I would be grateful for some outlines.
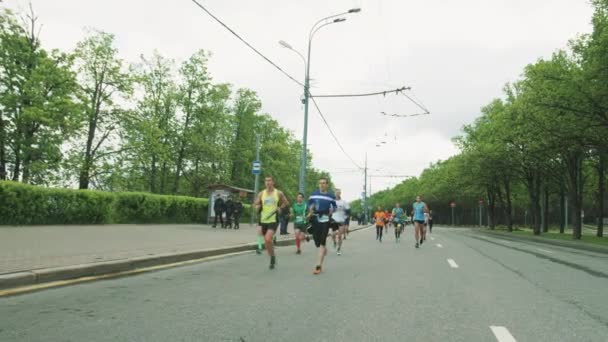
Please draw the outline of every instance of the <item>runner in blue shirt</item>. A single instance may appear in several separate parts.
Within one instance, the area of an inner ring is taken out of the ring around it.
[[[395,208],[393,208],[392,213],[392,220],[395,231],[395,234],[396,242],[400,242],[400,236],[402,232],[404,225],[403,219],[404,215],[404,211],[401,207],[400,203],[396,203]]]
[[[310,233],[312,233],[315,244],[319,251],[318,254],[318,261],[313,273],[316,275],[321,273],[323,261],[327,253],[326,244],[327,237],[330,225],[330,216],[335,211],[336,207],[335,195],[328,190],[328,178],[322,177],[319,181],[319,189],[312,193],[308,200],[309,216],[311,224],[312,224]]]
[[[428,213],[429,210],[427,204],[421,201],[421,196],[416,196],[416,202],[413,203],[413,219],[415,227],[415,235],[416,243],[415,247],[418,248],[423,243],[422,234],[424,228],[425,218],[425,213]]]

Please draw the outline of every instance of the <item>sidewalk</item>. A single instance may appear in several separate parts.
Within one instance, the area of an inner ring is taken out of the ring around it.
[[[108,274],[146,267],[168,264],[211,256],[245,251],[254,249],[256,238],[256,227],[242,223],[240,230],[213,228],[208,225],[167,224],[165,225],[102,225],[80,226],[38,226],[0,227],[0,289],[96,275]],[[280,246],[293,244],[293,224],[287,230],[292,234],[277,237]],[[364,227],[353,225],[351,231],[357,230]]]
[[[45,226],[0,227],[0,274],[54,267],[59,267],[164,254],[233,246],[256,242],[255,228],[247,224],[242,224],[239,230],[213,228],[207,225],[185,225],[133,225]],[[283,236],[278,235],[278,240],[287,239],[291,235]]]

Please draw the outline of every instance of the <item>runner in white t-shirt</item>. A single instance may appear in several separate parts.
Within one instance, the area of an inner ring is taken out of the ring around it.
[[[338,232],[334,231],[335,235],[337,232],[337,254],[341,255],[342,248],[341,250],[343,240],[346,233],[347,225],[347,218],[350,213],[350,207],[348,203],[341,198],[341,192],[340,188],[335,190],[336,202],[336,211],[332,214],[332,218],[335,223],[338,227]]]

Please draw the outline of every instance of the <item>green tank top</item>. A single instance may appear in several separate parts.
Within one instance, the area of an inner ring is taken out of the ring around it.
[[[293,207],[292,207],[294,212],[295,218],[295,223],[297,224],[301,224],[305,223],[305,219],[307,207],[306,203],[297,204],[299,203],[294,203]]]

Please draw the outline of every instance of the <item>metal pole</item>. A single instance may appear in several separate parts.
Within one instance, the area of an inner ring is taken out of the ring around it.
[[[454,225],[454,207],[451,207],[452,224],[453,227]]]
[[[309,38],[308,49],[307,64],[306,71],[304,89],[304,120],[303,141],[301,162],[300,169],[299,191],[304,194],[305,192],[305,182],[307,158],[307,136],[308,122],[309,100],[310,74],[310,68],[311,46],[312,37]]]
[[[569,211],[568,204],[568,196],[566,196],[565,199],[565,230],[568,230],[569,224],[568,216]]]
[[[256,161],[260,162],[260,138],[259,134],[256,134]],[[254,202],[259,190],[259,173],[255,174],[254,187]],[[251,221],[251,225],[254,225],[255,219],[257,213],[255,209],[255,208],[252,207]]]
[[[369,222],[367,198],[367,152],[366,155],[365,163],[364,176],[364,216],[365,224],[367,224]]]
[[[479,225],[481,228],[482,224],[482,207],[480,204],[479,209]]]

